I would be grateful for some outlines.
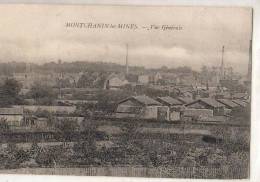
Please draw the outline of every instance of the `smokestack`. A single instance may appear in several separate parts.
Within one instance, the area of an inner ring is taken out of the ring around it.
[[[127,76],[129,72],[128,63],[128,44],[126,44],[126,74]]]
[[[222,48],[222,53],[221,66],[221,79],[224,79],[225,76],[224,73],[225,75],[224,70],[224,45]]]

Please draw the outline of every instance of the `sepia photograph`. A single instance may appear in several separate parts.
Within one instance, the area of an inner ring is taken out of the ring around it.
[[[35,5],[17,5],[1,4],[0,9],[0,167],[0,174],[18,174],[131,177],[158,178],[223,179],[250,179],[251,83],[252,77],[252,35],[253,9],[246,7],[153,6]]]

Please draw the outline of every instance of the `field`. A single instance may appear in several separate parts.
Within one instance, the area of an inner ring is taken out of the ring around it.
[[[72,131],[65,133],[58,132],[40,133],[34,133],[28,136],[26,133],[16,133],[13,131],[11,137],[7,133],[0,136],[2,141],[0,159],[2,172],[11,173],[15,171],[19,173],[31,173],[42,174],[43,172],[48,174],[77,175],[102,175],[158,177],[227,178],[247,178],[249,169],[249,153],[250,130],[249,126],[214,124],[177,123],[131,120],[93,119],[87,119],[82,127],[80,131]],[[23,140],[15,135],[27,135],[26,140]],[[56,172],[48,172],[48,169],[55,169]],[[15,138],[18,138],[15,143]]]

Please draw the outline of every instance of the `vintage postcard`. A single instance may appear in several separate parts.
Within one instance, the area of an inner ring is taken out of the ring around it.
[[[252,41],[252,8],[235,7],[127,6],[18,5],[0,5],[0,174],[35,174],[58,175],[172,178],[228,179],[248,179],[250,168],[250,137]]]

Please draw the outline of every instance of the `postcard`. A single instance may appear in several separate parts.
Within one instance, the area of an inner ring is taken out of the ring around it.
[[[250,135],[252,48],[252,9],[243,7],[203,7],[181,6],[115,6],[59,5],[6,5],[0,5],[0,172],[0,174],[31,174],[54,175],[165,178],[232,179],[249,179],[250,166]]]

